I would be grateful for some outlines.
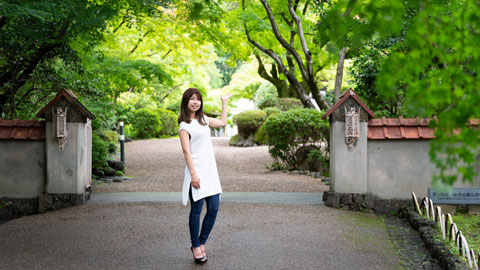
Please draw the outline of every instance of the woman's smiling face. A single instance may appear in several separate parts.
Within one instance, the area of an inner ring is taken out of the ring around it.
[[[195,112],[199,110],[201,106],[201,102],[197,95],[195,94],[193,94],[190,98],[188,104],[188,110],[191,112]]]

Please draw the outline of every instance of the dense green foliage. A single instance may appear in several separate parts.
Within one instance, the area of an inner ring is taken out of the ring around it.
[[[267,82],[266,82],[262,84],[261,84],[256,93],[255,99],[254,100],[256,105],[259,109],[263,109],[269,107],[275,107],[278,105],[277,100],[277,92],[275,88],[271,83]]]
[[[109,156],[109,146],[108,142],[101,138],[101,136],[95,132],[93,132],[92,135],[92,167],[95,168],[102,168],[106,166],[107,164],[107,160]]]
[[[255,143],[263,145],[267,143],[267,133],[266,128],[264,124],[263,124],[255,131],[254,135],[254,139]]]
[[[162,127],[159,114],[155,111],[145,108],[137,110],[134,114],[134,120],[132,121],[132,125],[134,129],[135,134],[135,138],[143,139],[150,138],[159,137]]]
[[[237,133],[236,135],[232,136],[229,141],[229,145],[231,146],[235,146],[237,142],[238,144],[239,140],[239,137]]]
[[[249,110],[251,111],[246,111],[238,114],[234,116],[234,121],[238,128],[239,133],[247,136],[250,134],[255,132],[264,122],[266,118],[266,113],[262,111],[258,110]]]
[[[267,116],[268,117],[273,114],[275,113],[279,113],[280,111],[280,109],[276,107],[266,107],[268,108],[264,108],[263,111],[265,111],[265,112]]]
[[[328,120],[321,119],[322,113],[313,109],[296,109],[271,115],[267,119],[264,124],[266,130],[267,142],[269,146],[269,152],[278,164],[282,163],[283,167],[290,169],[296,168],[297,162],[296,151],[300,148],[309,145],[316,145],[322,142],[328,144],[329,132],[329,127]]]
[[[298,109],[303,108],[301,101],[295,98],[278,98],[277,101],[277,107],[282,111],[286,111],[294,109]]]
[[[473,215],[461,213],[457,212],[453,217],[453,221],[457,224],[458,228],[463,234],[466,238],[468,242],[469,248],[474,250],[478,252],[480,249],[480,236],[478,233],[480,230],[480,215]]]
[[[384,63],[378,78],[377,87],[383,91],[385,96],[392,97],[399,93],[397,81],[403,81],[403,87],[408,90],[405,98],[406,108],[410,113],[423,117],[437,116],[437,121],[432,122],[436,129],[436,139],[432,141],[430,156],[441,172],[435,177],[434,182],[439,180],[443,183],[449,185],[460,179],[472,181],[476,171],[475,163],[480,145],[480,129],[473,129],[467,126],[470,119],[480,117],[480,94],[477,81],[480,70],[480,58],[478,54],[480,50],[480,29],[477,22],[480,15],[480,9],[477,1],[441,1],[427,2],[421,4],[417,1],[410,1],[411,7],[417,10],[416,16],[412,18],[411,23],[405,34],[404,44],[409,48],[408,52],[397,52],[391,53]]]
[[[161,125],[160,136],[163,137],[168,137],[174,135],[176,135],[178,131],[177,115],[176,113],[169,110],[162,109],[158,109],[157,112],[158,113]]]

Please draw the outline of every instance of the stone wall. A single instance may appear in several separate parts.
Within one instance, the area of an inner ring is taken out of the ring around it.
[[[367,155],[368,163],[368,193],[383,199],[407,199],[411,198],[411,192],[415,192],[419,198],[428,196],[428,188],[432,186],[431,182],[433,176],[437,170],[435,166],[430,160],[429,154],[430,148],[430,140],[368,140],[368,151]],[[455,183],[454,187],[479,187],[479,175],[475,180],[474,184],[464,183],[460,180]]]
[[[402,208],[406,206],[411,205],[411,200],[401,199],[384,199],[373,196],[368,194],[350,193],[339,193],[331,191],[327,192],[324,192],[323,200],[325,201],[325,206],[340,209],[362,211],[370,211],[374,212],[378,214],[391,214],[398,211]]]
[[[37,198],[43,191],[46,178],[46,171],[45,166],[46,162],[45,145],[45,141],[15,140],[0,140],[0,198],[23,199],[28,199]]]

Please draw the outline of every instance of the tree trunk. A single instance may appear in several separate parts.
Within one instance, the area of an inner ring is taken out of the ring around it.
[[[336,75],[334,93],[336,102],[339,99],[342,93],[341,94],[341,89],[343,77],[344,62],[346,53],[346,47],[344,47],[340,50],[339,55],[339,57],[337,66],[337,70]]]

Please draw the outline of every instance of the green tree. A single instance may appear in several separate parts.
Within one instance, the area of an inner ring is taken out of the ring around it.
[[[432,122],[436,130],[436,138],[432,143],[430,155],[440,172],[433,181],[450,185],[460,179],[472,181],[473,176],[477,174],[475,166],[480,144],[479,138],[480,130],[469,126],[471,119],[480,117],[480,94],[478,82],[478,74],[480,74],[480,31],[479,27],[480,9],[477,1],[468,0],[464,1],[415,1],[411,0],[410,5],[417,10],[417,15],[412,19],[412,23],[406,32],[404,44],[409,47],[409,52],[394,52],[385,60],[378,78],[377,86],[388,96],[393,97],[399,90],[395,82],[400,79],[408,91],[406,95],[407,109],[414,114],[424,117],[437,116],[436,121]]]
[[[122,10],[129,13],[133,18],[141,14],[148,14],[155,11],[153,2],[126,0],[112,2],[98,1],[42,1],[1,1],[0,7],[0,117],[13,118],[17,117],[17,108],[32,97],[36,101],[45,99],[45,89],[39,88],[35,79],[50,74],[53,70],[57,76],[66,71],[61,66],[74,67],[80,74],[82,68],[78,68],[77,61],[80,53],[88,50],[102,40],[102,32],[105,28],[109,19],[113,18]],[[51,84],[51,88],[62,86]],[[53,90],[48,89],[47,94]]]

